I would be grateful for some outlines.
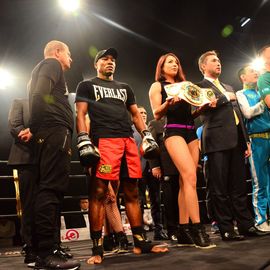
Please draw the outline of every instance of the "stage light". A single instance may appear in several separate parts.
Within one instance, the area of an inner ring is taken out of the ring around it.
[[[12,75],[11,75],[9,71],[5,70],[0,68],[0,89],[4,90],[5,89],[6,89],[14,83],[14,79]]]
[[[78,0],[59,0],[59,3],[60,5],[65,11],[70,12],[74,12],[79,9],[80,3],[80,1]]]
[[[232,25],[228,24],[230,25],[226,25],[222,30],[221,33],[222,37],[226,38],[230,36],[233,32],[234,29]]]
[[[250,23],[251,18],[245,17],[243,17],[240,21],[241,25],[239,26],[244,27],[249,21]]]
[[[250,64],[252,68],[258,71],[262,71],[264,67],[264,63],[263,59],[258,57],[259,58],[254,59],[251,63],[252,64]]]
[[[94,46],[90,46],[88,52],[90,57],[94,59],[97,53],[98,53],[98,49]]]

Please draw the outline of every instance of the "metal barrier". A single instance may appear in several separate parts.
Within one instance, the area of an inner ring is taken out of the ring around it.
[[[13,212],[15,213],[4,214],[0,213],[0,218],[13,217],[20,217],[21,215],[20,207],[19,190],[18,181],[18,177],[16,174],[14,175],[9,174],[9,175],[6,174],[10,172],[12,173],[12,170],[11,169],[9,170],[7,164],[7,161],[5,160],[0,160],[0,167],[1,165],[0,174],[0,179],[1,193],[5,192],[2,186],[4,180],[11,181],[15,182],[14,183],[14,192],[11,191],[12,195],[15,195],[13,196],[9,195],[8,197],[3,196],[2,198],[0,195],[0,203],[3,202],[16,202],[15,206],[19,205],[18,206],[18,208]],[[16,178],[16,179],[14,178],[15,176]],[[3,207],[0,208],[3,209]]]
[[[0,204],[6,202],[9,204],[14,201],[14,210],[12,205],[10,213],[6,213],[0,212],[0,218],[8,218],[12,217],[21,218],[22,214],[22,210],[20,197],[19,184],[18,171],[8,166],[6,160],[0,160],[0,188],[1,192],[0,199]],[[83,193],[88,190],[82,185],[86,185],[86,177],[80,164],[79,161],[72,161],[71,166],[75,172],[80,173],[80,172],[84,174],[71,174],[69,177],[71,181],[70,182],[71,187],[68,193],[73,193],[74,189],[73,185],[76,184],[78,186],[76,181],[83,180],[81,183],[82,187],[81,191],[78,187],[77,194],[68,194],[64,196],[64,200],[68,202],[70,200],[75,200],[79,201],[82,198],[84,198],[88,195]],[[11,185],[10,183],[8,190],[5,195],[5,188],[3,188],[3,180],[10,181]],[[69,213],[73,214],[82,212],[73,210],[70,211],[62,211],[62,214],[66,214]],[[6,209],[0,206],[0,209]],[[74,168],[77,166],[79,168]]]

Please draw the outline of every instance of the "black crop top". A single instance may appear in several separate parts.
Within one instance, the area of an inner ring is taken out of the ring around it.
[[[190,125],[194,125],[194,121],[191,114],[191,105],[182,99],[180,102],[174,105],[169,106],[169,107],[166,114],[167,118],[167,124],[179,124]],[[169,82],[161,82],[160,81],[161,85],[162,105],[166,100],[167,96],[166,92],[164,88],[165,85],[170,84]]]

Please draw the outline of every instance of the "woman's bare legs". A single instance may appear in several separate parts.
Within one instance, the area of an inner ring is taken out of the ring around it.
[[[180,224],[187,224],[189,221],[189,217],[193,223],[200,223],[199,207],[197,194],[196,187],[196,180],[197,182],[196,173],[199,152],[198,147],[198,140],[194,140],[187,145],[185,141],[182,137],[178,136],[173,136],[166,139],[165,142],[166,147],[171,157],[181,176],[179,179],[180,183],[179,202],[179,214]]]

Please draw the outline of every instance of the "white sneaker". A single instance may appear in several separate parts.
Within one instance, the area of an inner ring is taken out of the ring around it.
[[[261,231],[266,232],[270,232],[270,226],[266,220],[265,222],[259,225],[256,225],[256,228]]]

